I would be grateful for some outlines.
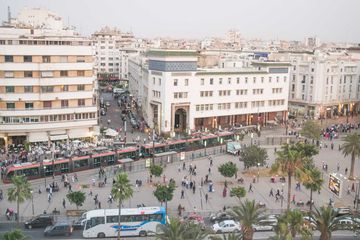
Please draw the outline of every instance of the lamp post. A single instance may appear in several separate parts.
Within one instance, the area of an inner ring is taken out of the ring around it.
[[[204,153],[206,157],[207,152],[206,154],[207,141],[205,139],[204,141],[204,146],[205,152]]]
[[[33,195],[33,190],[30,191],[31,195],[32,199],[31,197],[32,201],[32,216],[34,216],[34,208]]]
[[[359,181],[357,185],[358,185],[356,189],[355,200],[354,206],[357,213],[359,205],[360,198],[359,200],[360,190],[360,178],[358,178]]]
[[[254,135],[255,134],[251,133],[251,147],[253,144],[253,139]]]
[[[203,211],[203,206],[202,195],[202,191],[201,184],[199,187],[200,197],[201,208]]]
[[[46,181],[46,166],[42,167],[44,168],[44,175],[45,187],[45,191],[46,189],[46,184],[47,186]]]
[[[259,169],[260,163],[257,163],[257,171],[258,169],[257,174],[257,182],[259,182]]]
[[[284,193],[284,185],[286,184],[282,183],[282,187],[281,200],[281,210],[283,207]]]

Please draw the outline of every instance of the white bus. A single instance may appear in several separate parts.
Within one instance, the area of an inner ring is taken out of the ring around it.
[[[121,209],[121,236],[147,236],[148,234],[155,233],[157,225],[166,223],[166,212],[164,207],[144,207],[142,208],[133,208]],[[118,218],[119,209],[98,209],[89,211],[83,214],[83,216],[86,220],[85,226],[83,232],[83,238],[93,238],[116,237],[119,231]]]

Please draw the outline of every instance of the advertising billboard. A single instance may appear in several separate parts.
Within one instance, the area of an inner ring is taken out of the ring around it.
[[[338,177],[334,174],[330,174],[329,181],[329,190],[336,195],[336,196],[340,198],[341,197],[342,183],[342,182],[339,177]]]

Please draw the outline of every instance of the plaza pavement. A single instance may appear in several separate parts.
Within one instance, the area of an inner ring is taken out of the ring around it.
[[[201,178],[205,179],[205,175],[208,174],[209,164],[208,158],[204,157],[193,160],[185,159],[187,169],[190,163],[197,168],[197,175],[190,178],[196,181],[196,189],[195,194],[189,189],[184,188],[185,194],[185,199],[180,199],[182,186],[181,181],[184,176],[190,177],[188,171],[177,171],[180,164],[182,170],[182,162],[177,162],[166,167],[164,173],[168,181],[172,177],[176,182],[177,187],[175,191],[173,200],[168,203],[168,211],[171,216],[177,215],[177,208],[179,204],[185,207],[185,212],[196,211],[207,216],[212,212],[220,211],[224,206],[229,207],[238,204],[238,199],[229,196],[229,190],[226,197],[223,197],[223,185],[225,178],[221,176],[217,169],[219,165],[228,161],[232,161],[237,164],[240,170],[238,174],[238,178],[243,177],[245,181],[243,185],[248,191],[249,183],[253,181],[251,176],[247,177],[242,173],[243,165],[236,156],[224,153],[224,154],[213,156],[213,165],[209,179],[214,181],[214,192],[208,193],[206,185],[200,189],[200,184]],[[353,181],[343,180],[344,185],[341,199],[335,197],[327,188],[328,178],[329,173],[337,171],[337,164],[340,163],[340,173],[344,173],[346,167],[350,170],[350,157],[344,157],[338,150],[338,145],[342,143],[341,139],[334,139],[335,148],[332,151],[328,142],[328,148],[322,148],[319,154],[315,158],[315,163],[322,170],[322,160],[328,164],[328,172],[324,172],[324,184],[320,194],[314,192],[313,197],[317,207],[328,203],[331,196],[335,201],[335,206],[348,206],[352,207],[355,196],[355,192],[351,192],[349,196],[346,192],[349,185],[350,187]],[[66,198],[68,190],[64,188],[58,175],[54,180],[57,181],[60,187],[60,191],[53,193],[53,197],[49,204],[47,200],[47,193],[44,193],[45,178],[31,181],[34,191],[34,207],[35,215],[42,213],[45,209],[49,214],[55,208],[61,212],[61,217],[65,216],[65,210],[62,206],[62,202],[65,197],[66,203],[66,209],[76,209],[75,205],[70,205]],[[135,207],[139,204],[144,204],[147,206],[158,206],[160,204],[153,195],[155,187],[148,182],[149,174],[147,171],[129,173],[129,178],[132,184],[134,184],[134,193],[132,198],[124,202],[124,207]],[[253,199],[257,202],[263,202],[271,212],[281,212],[281,201],[275,202],[275,197],[269,197],[269,193],[271,188],[275,191],[282,188],[281,182],[271,183],[269,177],[260,177],[259,182],[253,184],[253,193],[247,193],[245,198]],[[104,188],[92,187],[93,196],[89,196],[90,189],[82,189],[87,195],[86,201],[80,209],[90,210],[95,208],[93,197],[97,193],[102,208],[116,208],[116,203],[109,204],[107,201],[111,187],[113,174],[110,167],[107,168],[107,184]],[[80,184],[91,184],[93,179],[98,177],[98,169],[94,169],[77,173],[79,179],[79,183],[73,183],[73,190],[80,190]],[[6,208],[11,208],[16,209],[16,202],[10,203],[7,200],[6,189],[12,185],[7,184],[0,187],[4,192],[4,199],[0,203],[1,220],[5,219],[5,212]],[[296,201],[301,200],[305,202],[309,199],[309,191],[302,186],[300,191],[295,191],[295,180],[293,180],[293,185],[292,194],[296,194]],[[32,216],[32,206],[31,199],[20,205],[20,212],[21,216],[28,218]],[[274,148],[281,148],[278,146],[261,146],[267,149],[269,157],[267,162],[269,166],[275,161]],[[278,130],[275,129],[262,132],[262,143],[264,142],[263,137],[267,135],[281,134],[284,129]],[[359,162],[357,159],[355,167],[355,176],[360,176]],[[137,179],[142,180],[143,186],[139,188],[135,188],[135,182]],[[239,185],[234,177],[229,184],[229,188]],[[163,182],[163,177],[155,179],[154,177],[154,182]],[[244,142],[250,144],[250,137],[246,136]],[[205,195],[207,192],[209,197],[208,203],[205,202]],[[46,177],[47,184],[52,181],[52,177]],[[287,183],[284,187],[285,197],[287,196]],[[286,209],[286,198],[284,200],[282,209]],[[43,191],[40,195],[38,192],[39,186]],[[203,204],[201,207],[201,200],[201,195]],[[297,208],[294,204],[291,208]]]

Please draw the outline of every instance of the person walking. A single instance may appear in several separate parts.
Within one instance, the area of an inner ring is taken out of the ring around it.
[[[273,191],[272,187],[270,191],[269,197],[274,197]]]
[[[64,209],[65,207],[66,209],[66,203],[64,198],[62,204]]]
[[[98,205],[98,209],[101,209],[101,202],[99,200]]]
[[[208,201],[208,194],[206,193],[205,196],[205,200],[207,204]]]
[[[253,192],[252,188],[252,184],[250,183],[248,192]]]
[[[181,199],[184,199],[184,190],[182,188],[181,193]]]
[[[193,194],[195,194],[196,187],[195,186],[194,184],[192,190],[193,190]]]

